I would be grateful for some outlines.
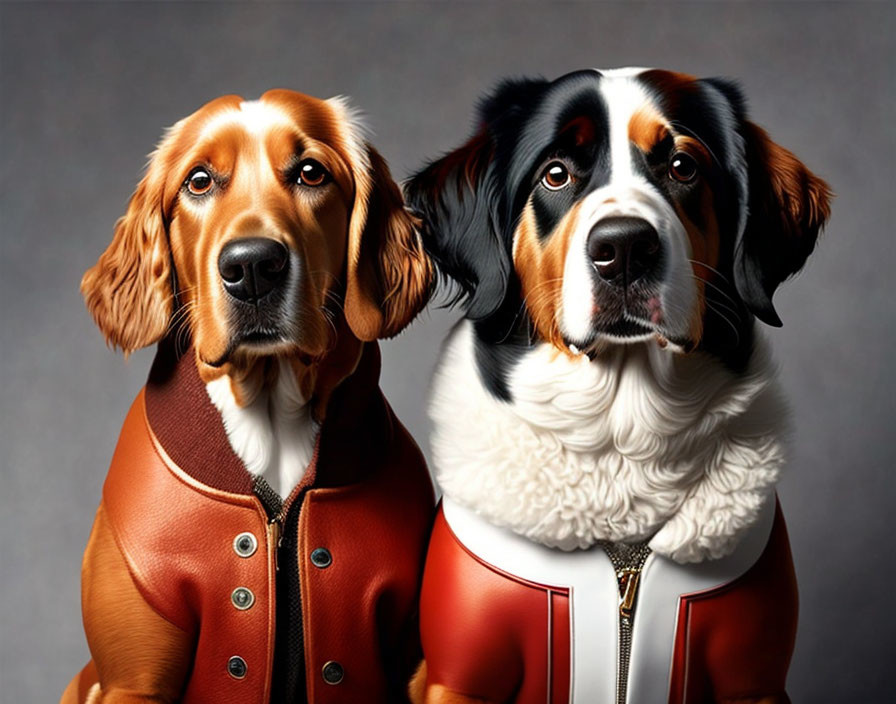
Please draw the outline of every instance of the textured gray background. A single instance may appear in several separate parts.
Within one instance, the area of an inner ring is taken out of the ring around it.
[[[892,656],[896,649],[893,585],[894,459],[893,296],[894,34],[894,10],[884,4],[551,4],[322,4],[313,6],[178,4],[0,4],[0,219],[0,448],[0,701],[53,702],[87,656],[79,614],[79,564],[122,417],[147,373],[151,352],[136,353],[128,363],[105,349],[78,296],[78,279],[104,247],[161,129],[219,94],[235,92],[254,98],[269,87],[290,87],[323,97],[345,93],[367,112],[377,143],[400,177],[466,136],[474,99],[500,76],[540,73],[550,77],[588,66],[644,65],[741,78],[755,118],[831,183],[838,194],[829,228],[807,271],[776,298],[786,327],[770,333],[798,421],[793,458],[781,488],[801,587],[801,625],[789,686],[795,702],[892,702]],[[400,339],[386,344],[383,386],[398,412],[424,446],[428,435],[423,399],[441,338],[456,314],[437,311],[425,315]]]

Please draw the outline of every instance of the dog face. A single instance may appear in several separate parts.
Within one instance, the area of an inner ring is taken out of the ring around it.
[[[113,242],[81,282],[87,305],[109,342],[127,353],[161,339],[174,325],[183,323],[191,333],[201,373],[207,381],[231,367],[273,354],[295,354],[318,360],[331,348],[342,314],[357,339],[368,340],[397,333],[425,303],[429,285],[429,269],[411,218],[382,158],[366,141],[342,100],[323,101],[290,91],[275,90],[250,103],[234,95],[218,98],[172,127],[164,137],[116,230]]]
[[[580,71],[553,81],[521,81],[502,84],[480,107],[481,130],[464,146],[425,168],[407,187],[409,202],[424,218],[424,243],[443,273],[457,282],[467,300],[467,316],[475,320],[519,320],[521,306],[535,335],[566,351],[595,353],[605,344],[631,343],[653,338],[673,350],[688,351],[699,347],[721,353],[743,351],[754,315],[769,324],[781,325],[770,300],[778,284],[802,267],[829,212],[828,186],[745,117],[743,97],[732,83],[717,79],[702,80],[665,71],[629,69],[618,71]]]

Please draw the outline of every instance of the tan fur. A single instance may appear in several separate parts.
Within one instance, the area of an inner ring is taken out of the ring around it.
[[[629,121],[628,130],[629,140],[643,152],[648,153],[669,134],[669,128],[666,121],[652,104],[647,104],[633,113]]]
[[[364,141],[339,105],[288,91],[277,90],[266,93],[259,101],[283,118],[262,130],[248,131],[239,121],[240,97],[221,97],[175,125],[164,137],[116,229],[112,243],[81,281],[88,308],[110,345],[128,353],[158,341],[170,330],[182,328],[192,336],[201,378],[207,383],[227,373],[234,381],[237,401],[249,403],[263,383],[264,371],[256,369],[263,354],[231,349],[226,299],[218,277],[217,259],[222,247],[230,240],[259,235],[279,240],[299,255],[307,275],[300,278],[298,339],[274,353],[296,359],[311,368],[342,342],[336,337],[342,312],[337,302],[344,298],[344,313],[350,325],[341,332],[356,339],[369,340],[396,335],[428,301],[432,272],[411,217],[382,157]],[[298,158],[315,158],[331,173],[332,182],[319,188],[297,188],[283,181],[284,169]],[[209,166],[226,181],[225,187],[214,186],[205,200],[194,202],[183,191],[184,181],[195,166]],[[174,310],[175,283],[179,308]]]
[[[413,704],[491,704],[488,700],[471,697],[452,691],[445,687],[437,684],[427,685],[427,665],[423,659],[414,674],[408,688],[409,698]]]
[[[771,195],[778,204],[782,219],[786,221],[786,230],[796,232],[822,226],[830,217],[830,204],[833,194],[827,183],[815,175],[790,151],[774,142],[765,130],[753,123],[748,123],[745,136],[751,156],[765,164],[767,170]]]
[[[249,131],[239,123],[240,96],[219,97],[170,129],[163,139],[116,229],[112,243],[81,281],[88,308],[110,345],[128,353],[159,341],[167,332],[183,327],[192,337],[200,376],[206,383],[227,373],[237,402],[246,406],[280,372],[275,356],[286,358],[305,398],[312,398],[314,418],[321,421],[331,391],[356,368],[365,341],[396,334],[427,303],[432,272],[398,188],[381,156],[364,141],[336,105],[288,91],[269,91],[260,99],[285,117],[265,130]],[[62,702],[175,702],[191,665],[194,643],[147,605],[134,586],[101,506],[85,556],[82,579],[84,623],[93,661],[72,680]],[[301,257],[306,273],[298,296],[300,340],[264,355],[230,347],[226,301],[218,278],[217,259],[222,246],[232,239],[259,235],[276,238]],[[284,182],[283,170],[298,157],[316,159],[331,173],[332,182],[319,188],[297,189]],[[207,166],[226,178],[226,185],[199,204],[183,193],[183,183],[194,167]],[[345,313],[332,302],[345,296]],[[365,157],[359,160],[356,142],[361,144]],[[175,287],[180,308],[174,310]]]
[[[104,508],[100,505],[84,557],[82,576],[82,610],[85,631],[93,660],[71,682],[62,697],[61,704],[73,704],[84,701],[97,704],[125,704],[177,702],[191,664],[194,644],[189,636],[156,613],[145,601],[131,578],[127,565],[114,539]]]
[[[650,69],[640,74],[641,78],[655,86],[662,96],[673,113],[677,107],[680,96],[686,95],[695,91],[697,87],[697,79],[694,75],[660,69]]]
[[[173,300],[170,278],[169,255],[160,210],[157,201],[164,179],[164,165],[154,160],[150,170],[140,183],[131,199],[127,214],[117,221],[112,242],[94,267],[85,272],[80,287],[88,309],[111,347],[120,349],[127,355],[135,350],[154,343],[164,335],[172,312]]]
[[[514,265],[519,276],[526,305],[536,329],[543,340],[549,341],[557,348],[571,354],[565,344],[558,326],[563,271],[569,244],[574,234],[580,212],[580,201],[566,213],[545,244],[540,243],[531,204],[527,204],[514,237]]]
[[[368,151],[370,174],[359,178],[356,183],[357,191],[349,235],[348,268],[349,273],[345,304],[346,317],[356,335],[363,340],[395,336],[428,301],[432,277],[431,262],[424,253],[417,230],[418,224],[405,208],[400,190],[393,180],[384,159],[371,147]]]
[[[708,184],[701,179],[697,185],[699,189],[700,206],[703,222],[701,227],[697,226],[677,202],[674,206],[677,214],[686,231],[691,249],[691,266],[694,274],[697,291],[697,305],[692,315],[689,336],[691,344],[695,349],[702,339],[704,326],[704,316],[707,308],[705,293],[707,284],[713,285],[718,272],[721,243],[718,221],[715,210],[714,195]],[[700,161],[709,158],[703,146],[689,138],[676,138],[676,144],[680,150],[686,151]],[[693,143],[699,144],[699,149]]]

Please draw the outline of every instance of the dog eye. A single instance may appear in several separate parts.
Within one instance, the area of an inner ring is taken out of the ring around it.
[[[669,173],[670,177],[679,182],[686,183],[693,181],[696,177],[698,173],[698,166],[696,160],[691,156],[684,152],[678,152],[672,155],[669,164]]]
[[[194,195],[202,195],[208,192],[214,184],[214,182],[210,174],[204,168],[197,168],[191,172],[187,179],[186,185],[190,193]]]
[[[325,168],[318,162],[312,159],[305,159],[299,165],[298,170],[298,183],[311,187],[316,187],[321,185],[328,180],[329,174]]]
[[[547,188],[554,191],[562,189],[571,182],[571,176],[566,166],[562,162],[556,161],[551,163],[545,168],[540,182]]]

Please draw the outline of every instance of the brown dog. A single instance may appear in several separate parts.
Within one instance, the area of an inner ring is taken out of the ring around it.
[[[83,616],[93,661],[68,685],[63,702],[276,701],[393,701],[402,693],[416,655],[415,599],[433,498],[422,456],[379,393],[376,338],[395,335],[426,303],[432,275],[409,214],[381,156],[365,142],[356,120],[340,99],[325,101],[278,89],[251,103],[231,95],[212,101],[168,131],[116,229],[114,240],[81,282],[87,306],[110,344],[126,353],[162,341],[152,374],[125,422],[83,562]]]

